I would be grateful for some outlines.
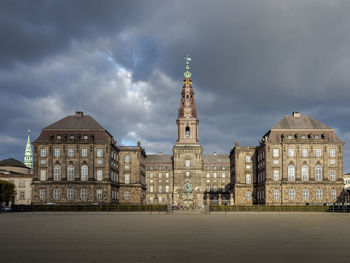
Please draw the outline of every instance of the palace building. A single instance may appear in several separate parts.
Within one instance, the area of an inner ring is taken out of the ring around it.
[[[139,141],[136,146],[117,146],[113,136],[91,117],[79,112],[64,118],[44,128],[39,136],[34,142],[34,170],[32,203],[37,204],[57,203],[66,204],[101,204],[105,203],[136,204],[155,204],[174,205],[183,208],[200,208],[206,205],[252,205],[256,204],[273,205],[299,205],[341,202],[344,197],[343,164],[343,143],[336,135],[333,129],[309,117],[296,112],[286,116],[264,135],[258,146],[240,146],[238,140],[229,154],[203,154],[203,149],[199,139],[199,123],[189,64],[190,58],[186,57],[186,69],[182,86],[177,121],[177,139],[172,149],[172,154],[147,154]],[[30,165],[31,157],[28,152],[26,159]]]

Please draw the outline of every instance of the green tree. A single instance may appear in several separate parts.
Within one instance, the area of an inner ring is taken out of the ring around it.
[[[14,184],[7,181],[1,180],[0,181],[0,203],[5,202],[6,202],[7,205],[13,198],[15,194],[15,186]]]

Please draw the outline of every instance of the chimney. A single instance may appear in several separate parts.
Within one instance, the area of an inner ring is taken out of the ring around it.
[[[216,156],[216,152],[213,152],[213,155]]]
[[[79,118],[83,117],[83,112],[81,111],[76,111],[75,113],[75,117]]]
[[[301,117],[300,112],[293,112],[292,116],[295,118],[300,118]]]

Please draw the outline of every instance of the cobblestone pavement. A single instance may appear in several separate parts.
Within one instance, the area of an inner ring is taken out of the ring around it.
[[[350,262],[350,214],[306,213],[252,213],[212,214],[163,214],[159,215],[141,214],[6,214],[0,215],[1,230],[0,249],[0,262],[7,262],[258,262]]]

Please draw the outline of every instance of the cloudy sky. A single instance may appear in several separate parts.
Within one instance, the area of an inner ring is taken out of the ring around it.
[[[227,153],[237,139],[243,145],[257,145],[261,136],[287,114],[296,111],[306,114],[334,128],[341,139],[346,143],[344,154],[344,172],[350,172],[350,44],[350,1],[325,0],[309,1],[293,0],[191,1],[105,1],[9,1],[1,0],[0,5],[0,159],[12,157],[22,160],[25,148],[27,128],[32,129],[32,140],[38,136],[42,128],[79,109],[92,116],[113,135],[119,144],[135,144],[139,139],[149,153],[159,152],[170,153],[177,136],[176,121],[184,69],[184,55],[188,53],[192,58],[191,69],[200,124],[199,136],[205,152]]]

